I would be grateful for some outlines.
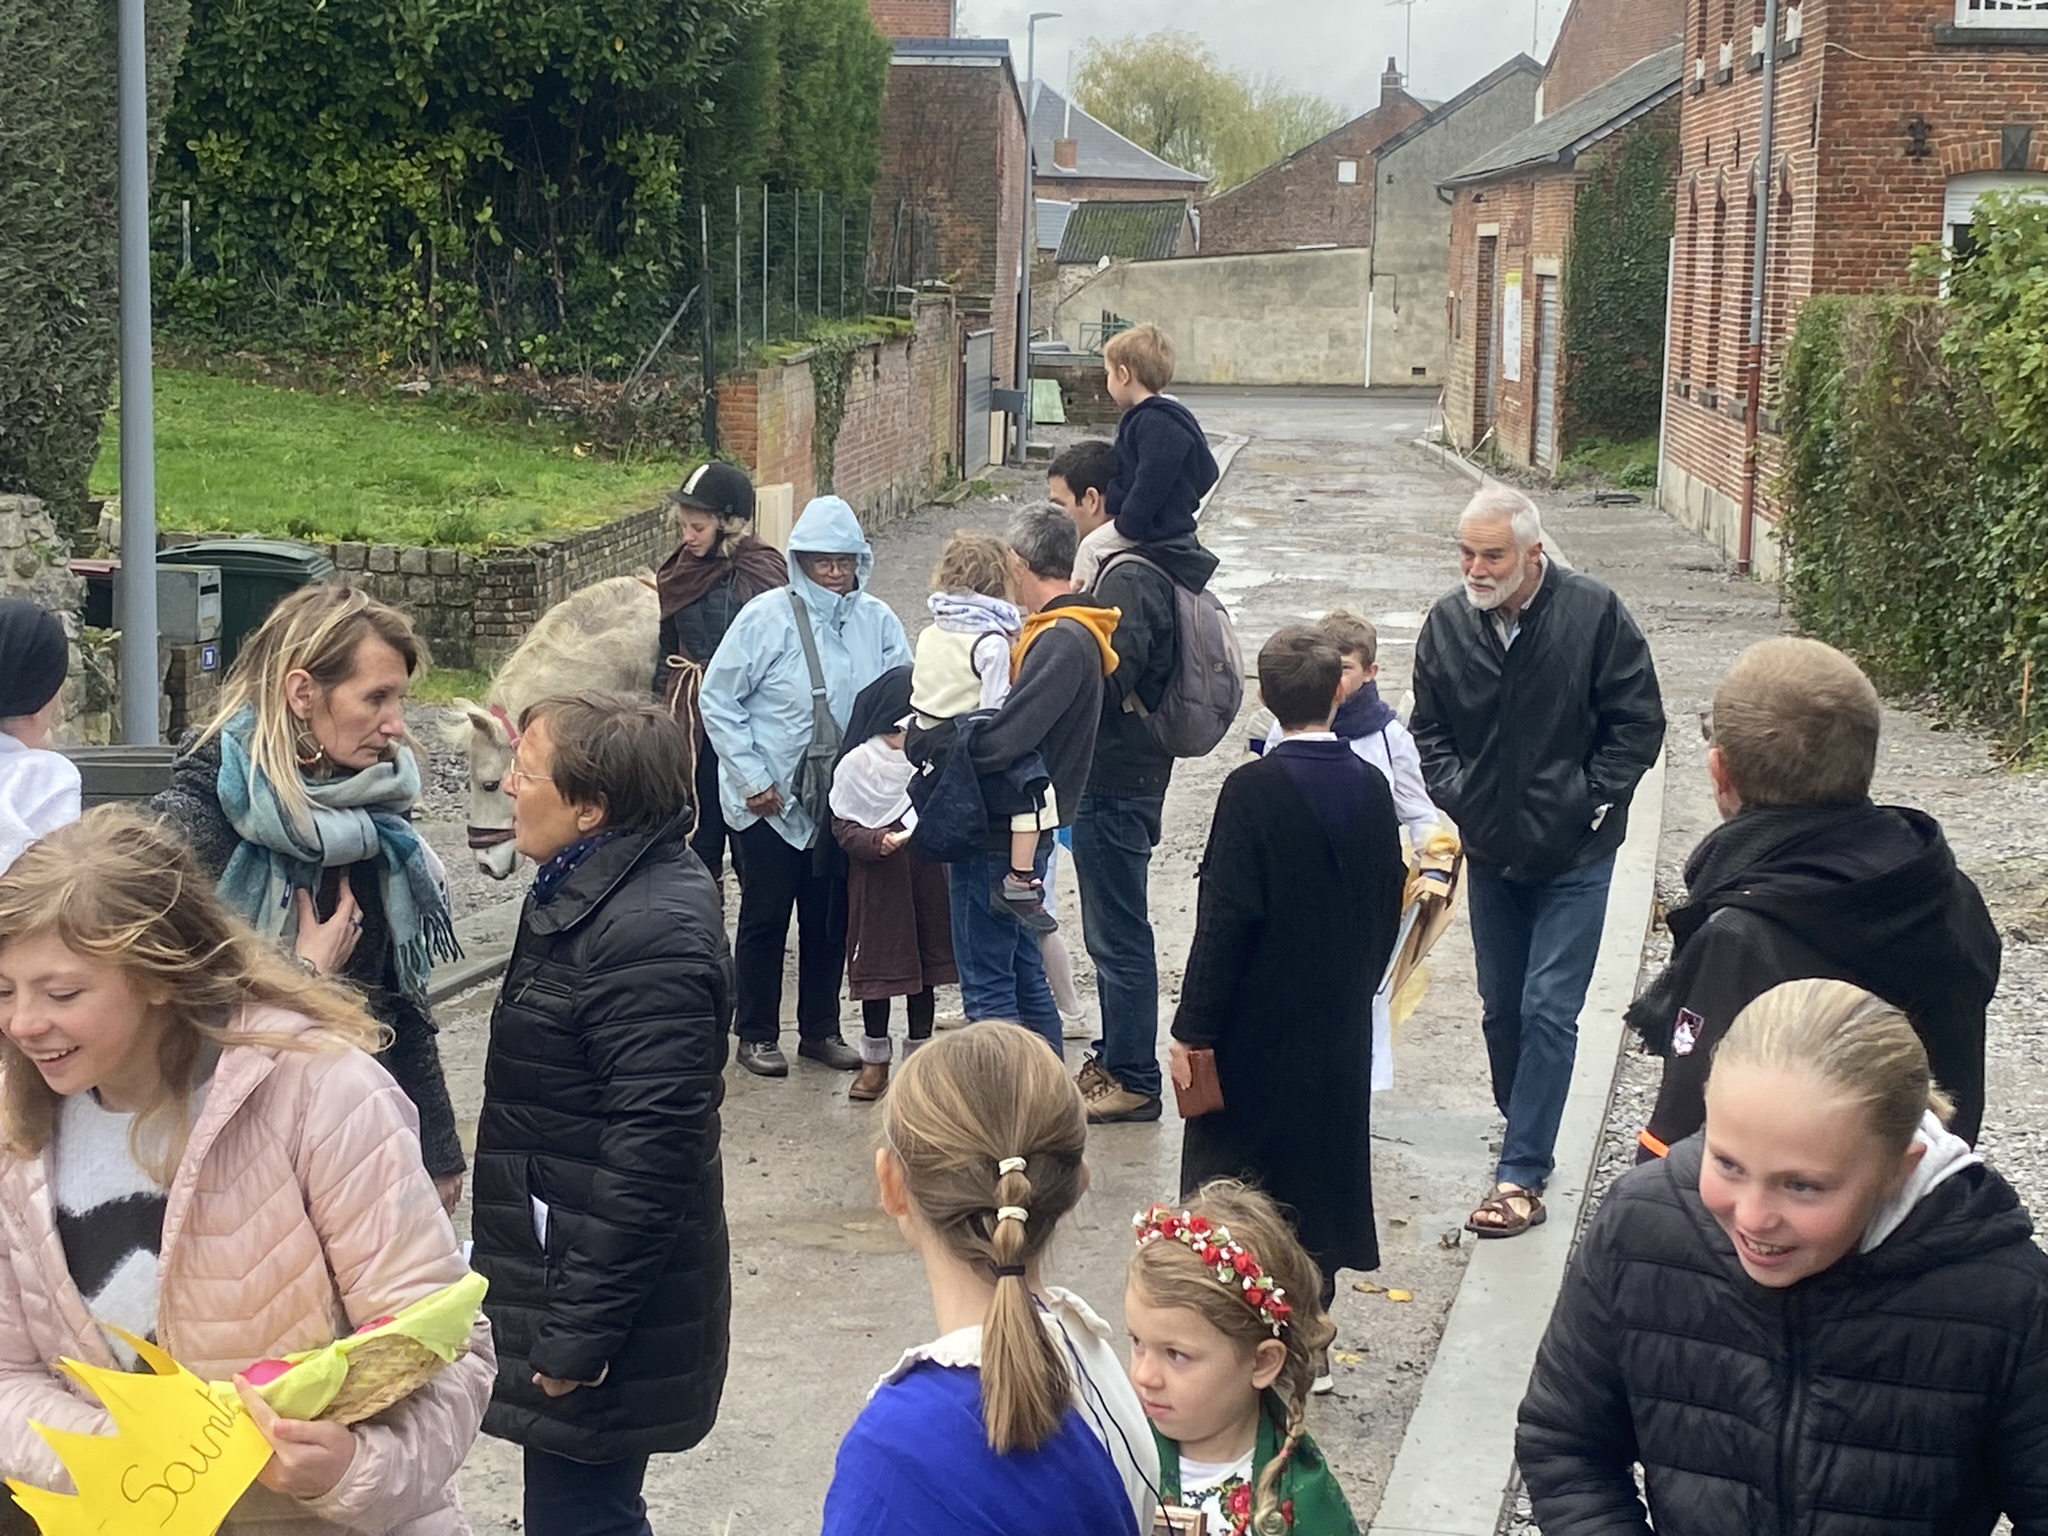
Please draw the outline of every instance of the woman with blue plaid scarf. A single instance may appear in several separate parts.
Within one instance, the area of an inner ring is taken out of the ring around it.
[[[432,963],[457,958],[443,867],[410,822],[422,785],[419,757],[408,739],[402,705],[411,681],[426,660],[424,647],[405,614],[354,589],[336,584],[305,587],[282,600],[243,646],[224,683],[221,707],[206,727],[186,743],[167,789],[152,805],[191,845],[227,907],[263,934],[292,950],[307,969],[347,980],[364,992],[370,1010],[393,1037],[380,1059],[417,1107],[426,1166],[451,1211],[460,1197],[465,1166],[425,992]]]

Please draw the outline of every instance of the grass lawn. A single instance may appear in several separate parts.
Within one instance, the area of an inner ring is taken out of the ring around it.
[[[1657,482],[1659,440],[1654,434],[1640,439],[1619,442],[1600,436],[1590,437],[1574,447],[1565,465],[1566,472],[1577,470],[1597,475],[1621,487],[1639,490],[1653,489]]]
[[[427,705],[446,705],[459,697],[481,702],[486,695],[494,674],[484,669],[447,668],[435,665],[414,678],[406,702]]]
[[[593,525],[652,504],[682,476],[682,463],[653,458],[623,463],[580,454],[572,439],[554,427],[478,422],[454,414],[434,402],[386,401],[284,388],[186,369],[162,368],[155,375],[156,484],[159,522],[167,529],[480,548]],[[118,413],[110,411],[91,483],[96,495],[118,492]]]

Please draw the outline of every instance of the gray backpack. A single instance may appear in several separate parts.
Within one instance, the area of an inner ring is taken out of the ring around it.
[[[1151,737],[1160,748],[1176,758],[1205,757],[1226,737],[1243,703],[1244,658],[1233,622],[1221,600],[1210,590],[1191,590],[1175,580],[1161,566],[1141,553],[1128,551],[1112,555],[1099,572],[1096,585],[1117,564],[1129,561],[1145,565],[1167,579],[1174,596],[1175,630],[1175,662],[1158,708],[1147,710],[1134,691],[1124,700],[1124,710],[1139,715]]]

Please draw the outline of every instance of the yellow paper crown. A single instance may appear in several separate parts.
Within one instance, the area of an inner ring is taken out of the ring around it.
[[[106,1405],[116,1427],[113,1435],[82,1435],[30,1423],[50,1445],[80,1491],[66,1496],[7,1480],[19,1507],[35,1520],[43,1536],[131,1536],[148,1531],[161,1536],[212,1536],[271,1457],[271,1449],[230,1388],[211,1388],[147,1341],[108,1329],[136,1351],[153,1375],[107,1370],[64,1358],[59,1367]]]

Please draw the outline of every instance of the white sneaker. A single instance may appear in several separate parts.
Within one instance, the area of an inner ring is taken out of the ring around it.
[[[1317,1353],[1315,1364],[1317,1373],[1313,1379],[1310,1392],[1315,1395],[1326,1395],[1334,1392],[1334,1379],[1330,1369],[1330,1352],[1326,1349]]]
[[[1062,1009],[1058,1011],[1062,1022],[1062,1037],[1068,1040],[1086,1040],[1093,1038],[1094,1030],[1088,1019],[1085,1010],[1069,1013]]]

